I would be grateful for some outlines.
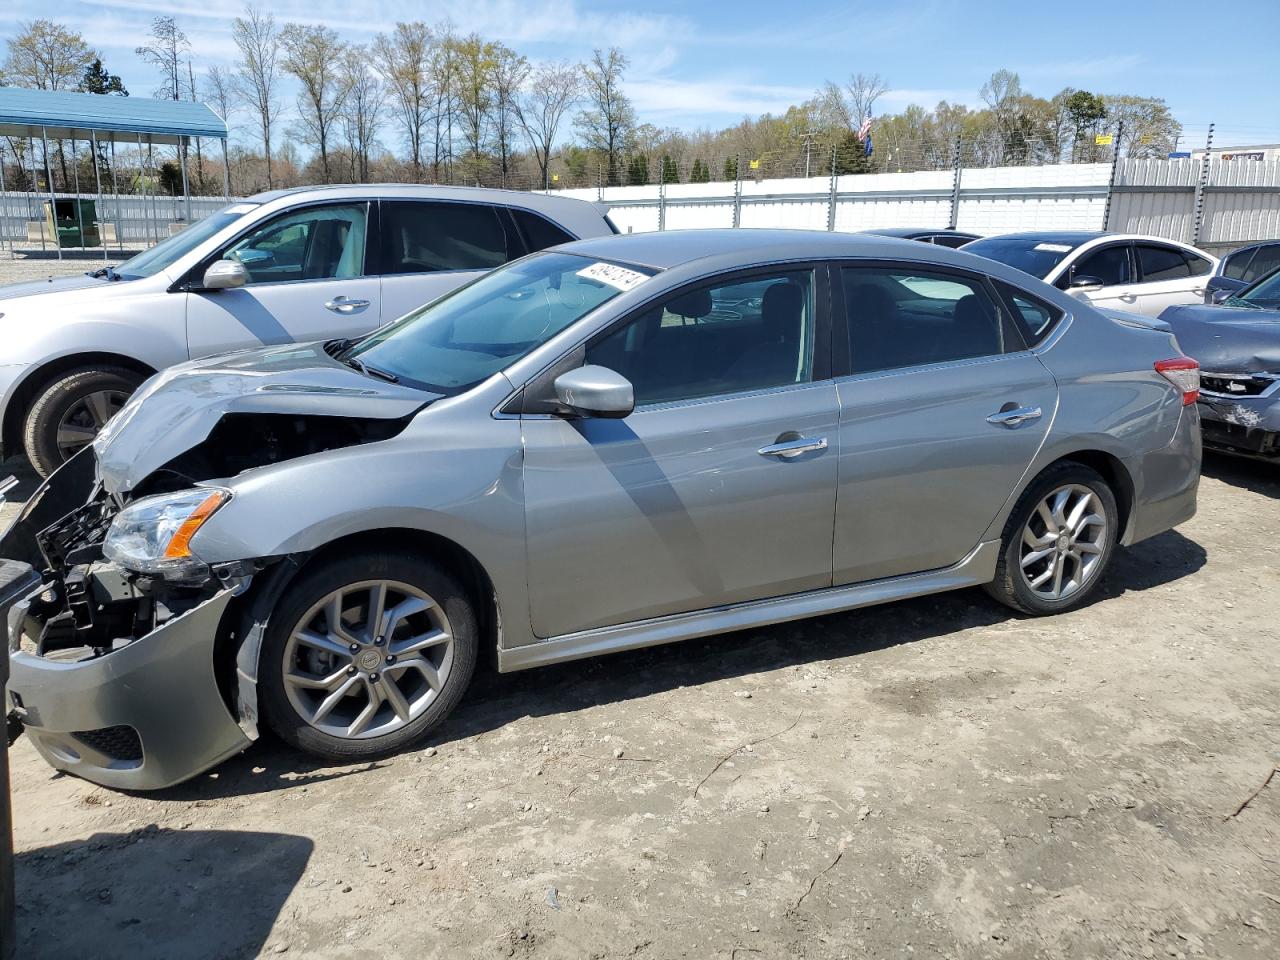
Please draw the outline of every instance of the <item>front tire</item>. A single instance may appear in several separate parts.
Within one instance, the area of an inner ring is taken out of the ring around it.
[[[1067,461],[1050,466],[1032,482],[1016,503],[1003,531],[1001,555],[994,580],[984,588],[997,600],[1025,614],[1039,616],[1064,612],[1083,605],[1096,589],[1112,557],[1118,535],[1118,511],[1113,491],[1101,475],[1083,464]]]
[[[271,615],[260,655],[260,701],[264,722],[285,742],[317,757],[340,762],[372,758],[400,750],[423,738],[451,712],[463,695],[474,671],[479,646],[475,615],[465,591],[452,576],[432,562],[407,552],[368,553],[323,561],[289,586]]]
[[[26,415],[23,432],[24,446],[30,461],[40,476],[46,477],[92,440],[107,421],[139,386],[144,378],[129,368],[114,366],[93,367],[88,366],[72,370],[56,378],[41,390]]]

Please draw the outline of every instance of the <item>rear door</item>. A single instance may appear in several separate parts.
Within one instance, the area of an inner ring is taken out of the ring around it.
[[[244,288],[186,293],[188,354],[193,358],[262,345],[364,335],[376,327],[380,311],[378,278],[366,272],[370,210],[367,202],[315,204],[287,211],[249,229],[219,252],[215,259],[240,260],[250,277]]]
[[[838,447],[836,392],[829,375],[829,335],[825,268],[790,267],[689,286],[619,323],[587,346],[584,362],[609,367],[632,380],[637,406],[626,419],[569,419],[534,414],[523,416],[525,501],[531,616],[535,634],[542,637],[821,588],[829,585]]]
[[[1140,281],[1133,288],[1136,298],[1135,311],[1156,318],[1167,306],[1203,303],[1206,286],[1213,263],[1176,246],[1140,241],[1133,244]]]
[[[1041,337],[1059,313],[1024,296],[1018,316],[982,277],[937,267],[888,262],[844,267],[836,291],[846,330],[834,332],[838,368],[847,371],[835,381],[840,405],[840,452],[832,582],[839,585],[947,567],[963,559],[976,545],[1026,471],[1045,438],[1057,404],[1057,383],[1027,346],[1023,330]]]

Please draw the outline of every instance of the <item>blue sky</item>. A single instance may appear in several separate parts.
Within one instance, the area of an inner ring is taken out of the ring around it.
[[[1028,91],[1047,96],[1068,85],[1103,92],[1163,96],[1185,128],[1185,142],[1201,143],[1209,121],[1217,123],[1216,144],[1280,142],[1279,56],[1280,1],[1234,0],[1228,30],[1199,3],[1171,0],[1158,4],[1085,0],[1069,4],[924,0],[910,3],[740,0],[730,3],[689,0],[466,0],[460,4],[415,0],[272,0],[260,4],[281,19],[327,23],[348,40],[366,41],[398,20],[452,21],[460,32],[476,31],[509,44],[535,60],[586,57],[594,46],[620,45],[632,60],[627,87],[643,119],[659,125],[715,127],[804,99],[825,79],[841,80],[853,72],[880,73],[891,87],[877,110],[892,113],[913,102],[930,107],[940,99],[977,105],[980,84],[1001,66],[1019,72]],[[198,68],[235,59],[229,28],[236,1],[216,4],[194,0],[11,0],[0,9],[0,41],[12,36],[22,22],[44,15],[78,27],[135,95],[149,95],[159,80],[133,53],[156,14],[173,14],[192,40]]]

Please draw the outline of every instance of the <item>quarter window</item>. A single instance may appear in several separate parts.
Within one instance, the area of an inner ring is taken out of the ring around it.
[[[807,270],[778,273],[682,291],[588,346],[585,362],[611,368],[632,381],[637,404],[679,401],[807,382],[813,378],[815,312],[813,271]]]
[[[1016,324],[1020,326],[1025,340],[1028,344],[1035,345],[1043,338],[1062,315],[1061,310],[1010,286],[997,281],[996,285],[1012,309],[1012,315]]]
[[[384,201],[381,207],[383,242],[384,274],[395,274],[492,269],[512,259],[518,247],[508,236],[496,209],[485,204],[406,201]]]
[[[978,280],[908,268],[856,267],[842,270],[848,326],[851,373],[862,373],[1000,354],[1005,351],[1003,327],[1000,312]]]
[[[1183,254],[1186,258],[1190,268],[1190,272],[1192,276],[1203,276],[1211,274],[1213,270],[1213,263],[1206,258],[1184,250]]]
[[[1131,282],[1130,264],[1127,245],[1120,244],[1104,248],[1085,255],[1070,271],[1071,279],[1076,280],[1085,277],[1096,279],[1104,286],[1120,285]]]
[[[1142,282],[1156,282],[1181,279],[1191,276],[1191,269],[1181,249],[1147,244],[1137,244],[1136,251],[1142,274]]]
[[[524,237],[528,251],[533,252],[577,239],[541,215],[512,207],[511,213]]]
[[[240,261],[248,272],[250,284],[304,280],[343,279],[361,276],[364,270],[367,206],[362,204],[310,207],[272,219],[238,240],[222,254],[222,258]]]

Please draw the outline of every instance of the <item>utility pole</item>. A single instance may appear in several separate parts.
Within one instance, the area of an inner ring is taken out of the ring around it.
[[[807,130],[799,135],[804,141],[805,157],[804,174],[805,178],[809,178],[811,174],[811,150],[813,139],[817,134],[817,131],[811,130]]]

